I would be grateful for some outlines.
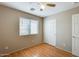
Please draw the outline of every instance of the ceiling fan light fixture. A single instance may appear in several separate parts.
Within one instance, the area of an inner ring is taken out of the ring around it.
[[[41,9],[43,9],[44,11],[45,7],[45,6],[41,4]]]
[[[34,8],[29,9],[32,11],[33,11],[36,9]]]
[[[43,9],[40,9],[40,11],[43,11]]]

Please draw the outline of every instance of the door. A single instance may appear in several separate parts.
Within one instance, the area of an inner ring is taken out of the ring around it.
[[[44,42],[50,44],[54,46],[56,45],[56,19],[51,19],[53,20],[44,20]]]
[[[77,56],[79,56],[79,14],[74,14],[76,15],[72,15],[72,53]]]

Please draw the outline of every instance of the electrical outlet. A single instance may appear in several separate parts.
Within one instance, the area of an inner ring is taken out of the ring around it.
[[[9,49],[8,46],[5,46],[4,50],[5,49]]]
[[[61,48],[63,48],[64,49],[66,45],[64,42],[61,46]]]
[[[64,42],[63,46],[65,47],[66,45]]]
[[[32,42],[34,42],[33,39]]]

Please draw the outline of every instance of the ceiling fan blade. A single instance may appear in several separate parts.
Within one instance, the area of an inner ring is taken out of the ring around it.
[[[55,4],[45,4],[50,7],[55,7],[57,5]]]

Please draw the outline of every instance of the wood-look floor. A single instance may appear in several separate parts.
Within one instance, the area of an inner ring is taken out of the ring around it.
[[[26,56],[31,57],[71,57],[75,55],[72,55],[72,54],[62,50],[55,48],[55,47],[48,44],[39,44],[39,45],[26,49],[20,50],[16,52],[14,52],[7,56],[10,57],[28,57]]]

